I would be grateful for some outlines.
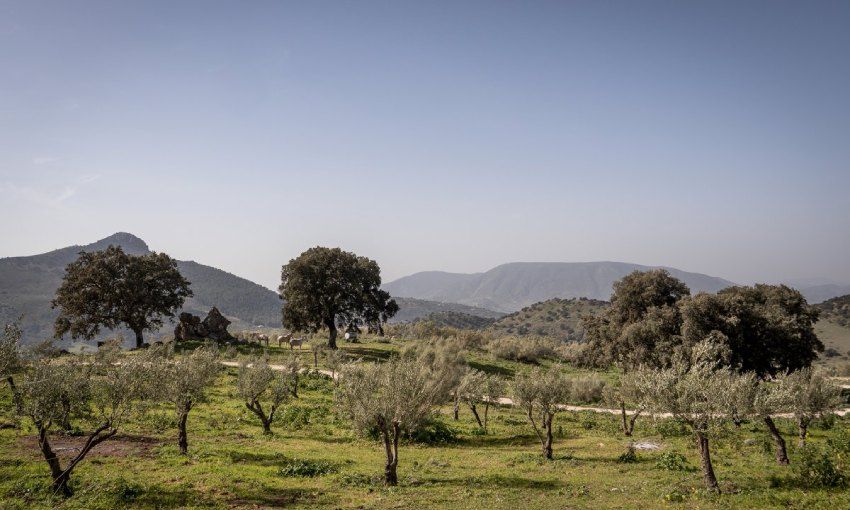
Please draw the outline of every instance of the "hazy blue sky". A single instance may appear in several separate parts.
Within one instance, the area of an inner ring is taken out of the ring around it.
[[[503,262],[612,260],[673,266],[745,282],[819,276],[850,282],[850,2],[745,1],[379,2],[0,1],[0,256],[31,254],[128,231],[145,239],[153,249],[216,266],[275,288],[281,264],[312,245],[340,246],[379,260],[387,280],[420,270],[481,271]]]

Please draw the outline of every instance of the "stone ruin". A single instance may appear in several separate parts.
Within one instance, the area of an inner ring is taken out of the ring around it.
[[[174,335],[175,341],[212,339],[218,342],[235,342],[238,340],[228,332],[227,328],[231,322],[222,315],[216,307],[213,307],[202,321],[199,317],[187,312],[180,313],[179,322],[174,331]]]

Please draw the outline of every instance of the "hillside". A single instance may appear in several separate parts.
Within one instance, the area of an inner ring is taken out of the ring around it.
[[[100,251],[111,244],[121,246],[126,252],[137,255],[148,253],[149,249],[144,241],[128,233],[118,233],[89,245],[68,247],[38,255],[0,259],[0,323],[5,323],[23,316],[24,342],[33,342],[52,336],[52,325],[57,313],[50,308],[50,302],[61,282],[66,265],[75,260],[79,251]],[[191,283],[195,295],[186,302],[183,310],[198,314],[206,314],[212,306],[217,306],[224,315],[234,322],[232,329],[251,327],[257,325],[275,326],[280,324],[280,301],[276,293],[252,282],[218,269],[191,261],[178,261],[178,268]],[[166,325],[159,334],[164,334],[173,330],[173,325]],[[110,332],[104,332],[102,336],[107,336]]]
[[[847,363],[850,358],[850,294],[828,300],[815,306],[820,310],[821,314],[819,321],[815,324],[815,331],[827,349],[821,356],[821,362],[833,365],[842,365]]]
[[[513,263],[501,265],[484,273],[465,274],[428,271],[417,273],[385,284],[384,288],[395,296],[411,297],[428,300],[458,303],[506,312],[512,312],[534,303],[556,298],[570,298],[583,297],[600,300],[609,300],[614,281],[636,270],[648,270],[654,267],[618,262],[591,262],[587,263]],[[734,283],[720,278],[669,268],[665,268],[674,276],[684,281],[694,293],[702,291],[715,292]]]
[[[821,316],[821,320],[828,320],[836,323],[842,326],[850,327],[850,295],[846,295],[827,300],[814,306],[820,310]]]
[[[481,318],[498,319],[506,314],[492,310],[455,303],[432,301],[412,298],[398,297],[393,296],[400,308],[399,311],[390,321],[391,323],[410,322],[421,319],[433,314],[441,314],[445,313],[454,314],[462,314]]]
[[[493,324],[497,319],[472,315],[465,313],[449,311],[433,312],[419,320],[429,321],[440,327],[450,327],[460,329],[483,329]]]
[[[581,326],[581,317],[587,315],[594,315],[599,313],[607,307],[608,302],[583,298],[561,299],[556,298],[533,304],[498,320],[487,329],[498,334],[528,335],[545,336],[561,341],[584,341],[584,332]]]

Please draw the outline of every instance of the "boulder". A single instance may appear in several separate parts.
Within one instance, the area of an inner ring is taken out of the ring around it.
[[[180,313],[178,324],[175,329],[174,334],[175,341],[180,341],[194,339],[210,339],[220,342],[232,342],[236,340],[227,330],[231,322],[223,316],[217,308],[213,307],[208,314],[202,321],[199,317],[187,312]]]
[[[237,339],[227,331],[227,327],[232,323],[222,315],[216,307],[213,307],[201,324],[206,332],[206,337],[219,341],[225,341],[229,342]]]
[[[179,321],[174,331],[174,335],[175,341],[182,341],[194,339],[202,339],[207,337],[207,331],[199,317],[187,312],[182,312],[179,317]]]

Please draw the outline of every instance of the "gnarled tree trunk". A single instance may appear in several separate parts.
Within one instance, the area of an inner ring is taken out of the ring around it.
[[[481,419],[477,410],[477,407],[474,403],[469,405],[470,409],[480,428],[484,429],[484,425]]]
[[[392,422],[391,426],[387,426],[387,424],[382,421],[379,422],[384,442],[387,460],[385,466],[385,485],[390,486],[395,486],[398,482],[397,472],[398,458],[398,445],[400,433],[400,426],[398,422]]]
[[[704,482],[707,488],[716,491],[720,489],[714,472],[711,460],[708,439],[703,432],[697,431],[697,441],[701,459],[701,464]]]
[[[807,432],[810,420],[806,418],[800,417],[798,418],[799,438],[799,446],[803,446],[806,444],[807,436]]]
[[[776,446],[775,455],[777,463],[781,465],[788,465],[790,462],[787,454],[786,443],[775,424],[770,416],[764,416],[763,419],[767,427]]]
[[[189,409],[185,409],[179,413],[178,422],[178,444],[180,452],[183,456],[188,454],[187,422],[189,411]]]
[[[553,438],[552,425],[554,414],[548,414],[544,419],[544,423],[543,425],[546,432],[546,436],[545,441],[543,445],[543,454],[546,459],[551,460],[553,459]]]

